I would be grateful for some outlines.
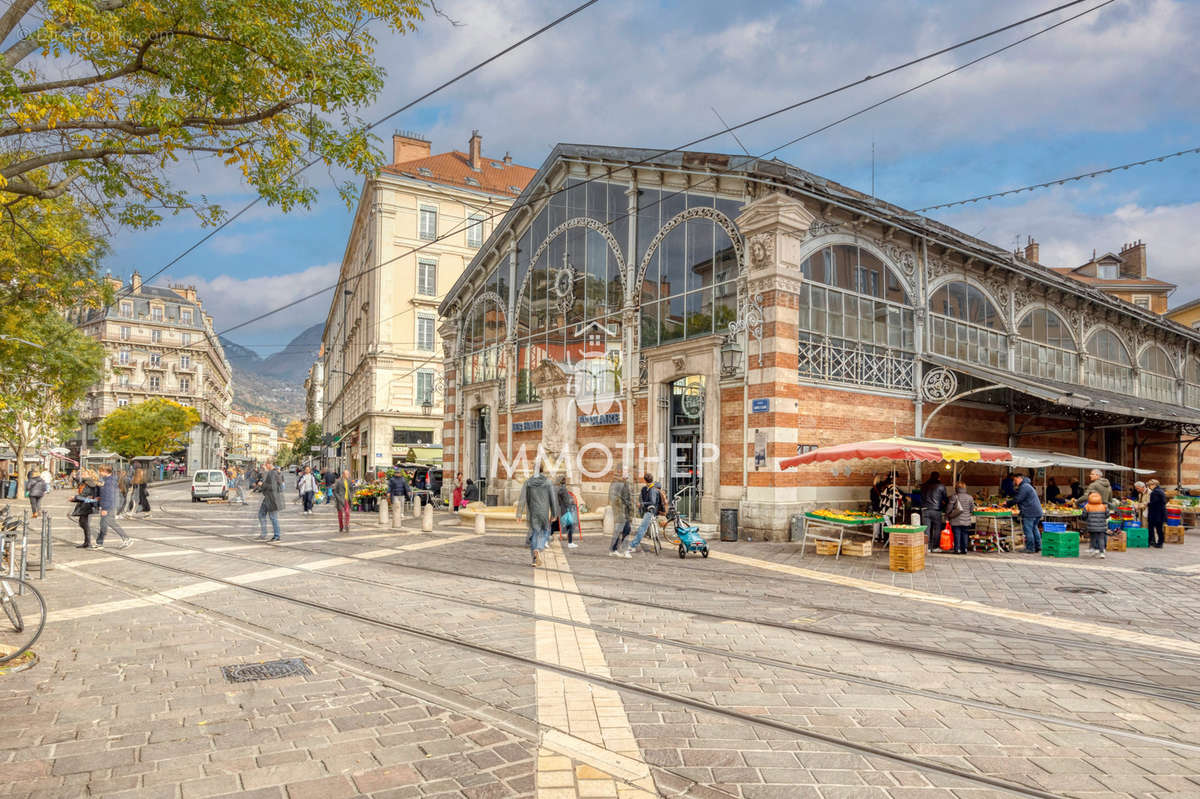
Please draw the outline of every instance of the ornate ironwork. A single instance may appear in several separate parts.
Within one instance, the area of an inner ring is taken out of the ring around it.
[[[762,294],[756,294],[752,297],[745,295],[739,298],[738,318],[727,325],[730,333],[737,335],[745,332],[758,342],[758,364],[760,368],[763,362],[762,357],[763,310],[762,305],[763,299]]]
[[[578,277],[577,270],[569,263],[568,255],[564,250],[562,266],[553,270],[551,280],[551,289],[557,300],[557,308],[564,317],[568,314],[574,304],[575,296],[575,283]]]
[[[518,305],[524,297],[531,280],[536,265],[540,257],[553,240],[568,230],[578,227],[582,227],[593,230],[603,236],[616,261],[621,282],[623,296],[627,285],[627,271],[626,262],[619,243],[606,224],[588,217],[576,217],[565,221],[551,231],[532,254],[527,271],[517,294]]]
[[[922,395],[929,402],[944,402],[954,396],[958,389],[958,380],[956,375],[950,370],[938,367],[926,372],[922,381]]]
[[[639,267],[635,286],[641,286],[650,262],[659,245],[675,227],[691,218],[705,218],[722,227],[731,241],[737,260],[739,273],[745,269],[746,259],[742,237],[733,221],[717,209],[701,206],[696,206],[682,211],[662,226],[648,245]]]
[[[913,389],[914,357],[911,353],[844,340],[801,334],[799,345],[799,374],[802,379],[817,379],[830,382],[905,391]]]

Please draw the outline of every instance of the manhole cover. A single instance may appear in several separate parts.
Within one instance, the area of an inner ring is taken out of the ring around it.
[[[1107,594],[1107,590],[1094,586],[1063,586],[1055,588],[1056,591],[1065,593],[1086,595],[1097,594]]]
[[[312,674],[301,659],[293,658],[266,662],[223,666],[222,671],[225,677],[229,682],[238,683]]]

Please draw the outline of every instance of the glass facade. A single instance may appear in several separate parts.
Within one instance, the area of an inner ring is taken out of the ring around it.
[[[998,368],[1007,367],[1007,344],[1000,318],[993,305],[982,291],[963,281],[955,281],[940,287],[933,295],[930,302],[929,346],[932,351],[958,360]]]
[[[1077,346],[1068,326],[1059,315],[1049,309],[1039,308],[1031,311],[1022,318],[1018,326],[1018,337],[1016,356],[1016,370],[1024,374],[1073,384],[1078,378],[1078,363]]]
[[[1140,397],[1170,403],[1177,403],[1176,388],[1176,372],[1166,351],[1160,347],[1152,345],[1144,350],[1139,357],[1139,369]]]
[[[1100,329],[1087,339],[1086,352],[1091,356],[1084,371],[1084,379],[1087,385],[1102,389],[1133,395],[1137,387],[1133,378],[1132,363],[1128,351],[1115,332],[1108,329]]]

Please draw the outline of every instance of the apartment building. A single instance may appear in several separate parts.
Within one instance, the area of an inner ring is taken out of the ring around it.
[[[401,462],[411,450],[441,446],[442,366],[437,307],[445,292],[455,282],[535,171],[514,163],[511,157],[484,156],[481,136],[475,131],[466,150],[432,154],[430,141],[416,134],[398,133],[393,137],[393,162],[365,182],[349,236],[340,272],[341,288],[335,293],[326,319],[319,370],[312,373],[321,384],[323,431],[338,440],[332,456],[358,476]]]
[[[104,378],[89,390],[80,410],[82,425],[77,437],[67,443],[77,457],[90,455],[97,449],[96,428],[101,419],[117,408],[160,397],[196,408],[202,420],[192,431],[185,459],[189,470],[222,467],[232,401],[232,371],[194,286],[157,287],[144,284],[139,273],[134,271],[128,284],[109,277],[118,299],[105,309],[78,309],[69,314],[84,333],[100,341],[106,351]]]
[[[247,428],[247,449],[248,457],[254,464],[261,464],[276,457],[279,447],[279,433],[268,417],[252,415],[245,416]]]

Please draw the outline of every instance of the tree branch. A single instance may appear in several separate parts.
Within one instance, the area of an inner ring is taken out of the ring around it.
[[[123,120],[105,121],[89,120],[51,126],[45,123],[32,126],[16,126],[0,129],[0,138],[29,133],[43,133],[51,131],[89,130],[113,131],[139,137],[158,135],[163,132],[163,126],[141,125]],[[174,127],[211,127],[220,128],[239,127],[263,121],[303,103],[300,98],[289,98],[278,102],[257,112],[237,117],[224,118],[192,116],[182,117]]]
[[[127,150],[119,148],[101,147],[103,148],[76,149],[45,154],[29,158],[0,170],[0,176],[8,179],[39,168],[53,164],[81,160],[90,160],[102,158],[108,155],[149,155],[155,151],[149,149]]]
[[[65,193],[72,183],[83,175],[78,172],[48,187],[40,187],[21,178],[9,181],[4,187],[0,189],[0,193],[11,193],[19,196],[17,200],[4,204],[6,208],[15,204],[19,199],[30,198],[44,200],[54,199]]]
[[[15,0],[9,8],[0,18],[0,42],[8,37],[17,26],[29,10],[36,4],[37,0]]]

